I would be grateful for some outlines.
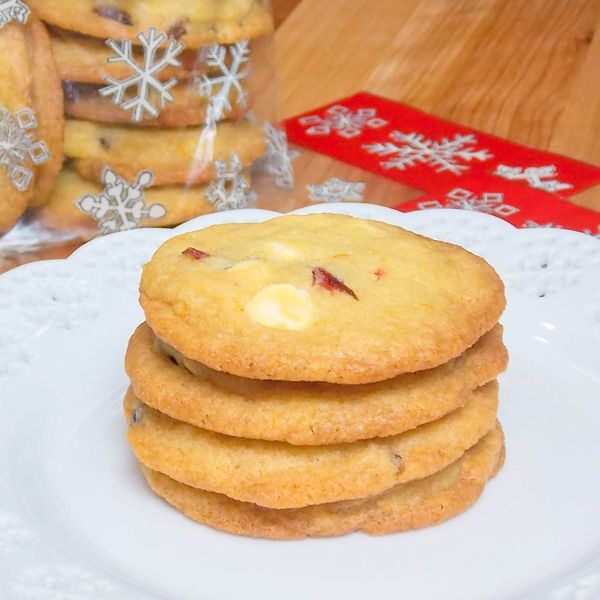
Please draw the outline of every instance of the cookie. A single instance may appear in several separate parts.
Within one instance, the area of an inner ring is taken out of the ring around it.
[[[332,503],[287,510],[268,509],[254,504],[236,501],[226,496],[189,487],[142,465],[142,471],[151,489],[170,504],[193,520],[217,529],[235,534],[276,539],[294,539],[340,535],[356,531],[364,531],[372,536],[410,530],[436,525],[466,510],[479,498],[487,481],[497,473],[504,461],[504,441],[500,424],[456,462],[430,477],[400,485],[379,496],[358,501]]]
[[[112,103],[110,99],[99,94],[100,86],[79,83],[65,82],[63,86],[65,98],[65,111],[68,116],[78,119],[107,123],[131,125],[131,114],[119,106]],[[146,126],[167,128],[196,126],[205,123],[208,100],[198,95],[193,84],[189,82],[184,82],[174,86],[171,90],[175,100],[166,104],[164,108],[156,118],[146,114],[141,121],[136,122],[136,126]],[[225,118],[238,118],[243,116],[245,110],[233,101],[232,108],[224,113]],[[151,102],[154,94],[151,89],[150,97]],[[153,104],[159,105],[156,99]]]
[[[35,216],[45,227],[58,230],[66,230],[79,233],[82,239],[89,239],[98,234],[98,225],[89,213],[82,212],[76,205],[75,201],[87,194],[98,195],[102,190],[101,185],[83,178],[75,171],[67,167],[61,171],[54,189],[46,205],[36,211]],[[157,219],[144,218],[141,223],[141,227],[163,227],[175,225],[200,215],[212,212],[212,206],[204,195],[205,187],[162,186],[144,191],[144,198],[147,205],[160,204],[168,211],[164,216]]]
[[[50,153],[49,159],[38,166],[36,171],[31,206],[39,206],[45,203],[52,191],[63,161],[64,116],[63,97],[60,78],[52,55],[49,37],[44,24],[34,15],[30,15],[27,25],[27,30],[30,58],[32,66],[32,98],[37,120],[36,136],[44,141]]]
[[[472,390],[491,381],[507,367],[507,353],[502,341],[502,328],[498,325],[458,358],[433,369],[404,375],[379,383],[349,386],[321,383],[276,382],[245,379],[218,372],[187,359],[173,349],[160,343],[145,323],[137,328],[128,345],[125,364],[135,395],[144,403],[177,420],[231,436],[278,441],[301,445],[333,444],[394,435],[439,418],[463,405]]]
[[[505,304],[503,283],[489,264],[460,247],[430,239],[387,224],[337,214],[287,215],[261,223],[223,224],[174,237],[161,246],[143,270],[139,297],[148,323],[158,337],[187,357],[217,370],[248,378],[354,384],[377,382],[405,373],[432,368],[459,356],[497,323]],[[208,255],[196,260],[185,250],[192,247]]]
[[[316,446],[295,446],[283,443],[232,437],[208,431],[170,418],[142,403],[129,390],[125,402],[125,411],[129,421],[128,441],[138,460],[150,469],[161,472],[186,485],[223,494],[238,500],[272,508],[292,508],[359,498],[380,494],[398,484],[426,477],[441,470],[456,460],[495,426],[498,391],[496,381],[474,391],[464,406],[437,420],[396,436],[344,444]]]
[[[61,28],[104,39],[130,40],[138,44],[137,34],[141,31],[147,31],[152,27],[177,39],[188,48],[195,48],[214,43],[233,43],[241,39],[247,39],[268,33],[273,30],[273,22],[269,11],[262,0],[198,0],[191,2],[187,0],[147,0],[143,2],[123,2],[119,0],[30,0],[29,5],[44,21]]]
[[[125,79],[131,75],[131,69],[127,64],[120,62],[107,62],[111,52],[103,39],[95,38],[56,28],[50,28],[50,36],[53,55],[62,80],[106,85],[106,78]],[[186,80],[195,75],[202,75],[213,68],[208,68],[200,53],[195,50],[185,50],[176,57],[181,63],[181,67],[166,65],[153,75],[160,81],[167,81],[174,77],[180,80]],[[143,53],[140,47],[133,46],[131,55],[137,64],[143,64]]]
[[[232,153],[237,154],[243,165],[249,165],[264,153],[264,139],[262,129],[246,121],[238,122],[222,122],[217,125],[212,156],[203,157],[201,151],[202,133],[207,131],[205,127],[192,127],[184,129],[164,130],[103,124],[80,120],[67,119],[65,130],[65,154],[73,159],[73,166],[80,174],[89,179],[99,180],[103,166],[108,165],[123,178],[133,181],[140,170],[149,169],[154,173],[154,185],[205,183],[215,178],[214,159],[230,160]]]
[[[15,115],[19,113],[31,124],[32,93],[31,88],[32,66],[29,56],[28,37],[26,28],[19,23],[12,22],[5,25],[0,31],[0,148],[3,142],[13,142],[14,138],[9,138],[9,128],[14,131],[13,127],[17,126]],[[5,232],[13,226],[25,210],[33,197],[35,167],[29,155],[25,156],[22,162],[11,153],[5,158],[1,157],[5,151],[0,150],[0,233]],[[34,134],[36,140],[40,140],[34,127],[24,130],[25,134]],[[24,168],[28,171],[19,171]],[[1,164],[5,161],[9,164]],[[19,185],[20,189],[14,186]]]

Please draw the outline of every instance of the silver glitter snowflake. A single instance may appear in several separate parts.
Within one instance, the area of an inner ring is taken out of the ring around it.
[[[349,139],[359,136],[365,128],[369,128],[376,129],[385,126],[388,122],[378,117],[376,109],[370,108],[362,108],[354,111],[342,105],[335,105],[325,110],[325,116],[321,117],[317,115],[309,115],[299,119],[299,123],[305,126],[309,126],[306,130],[307,135],[318,136],[328,135],[334,132],[339,136]]]
[[[22,24],[26,23],[30,14],[30,10],[26,4],[20,0],[0,0],[0,29],[10,21],[16,21]]]
[[[499,164],[493,174],[509,180],[524,180],[530,187],[543,190],[550,193],[573,188],[570,183],[562,182],[555,178],[557,174],[557,169],[555,165],[549,165],[537,167],[515,167]]]
[[[158,219],[164,216],[167,211],[161,204],[146,205],[143,190],[151,184],[153,180],[152,172],[148,170],[139,172],[133,185],[126,182],[107,166],[102,169],[101,180],[105,188],[99,195],[88,194],[75,201],[76,206],[83,212],[90,214],[99,226],[101,234],[105,234],[132,229],[140,227],[143,218]]]
[[[27,189],[32,177],[32,171],[27,164],[28,160],[35,165],[41,164],[50,158],[50,153],[46,144],[42,141],[36,141],[29,131],[37,127],[37,122],[33,111],[27,108],[13,114],[4,107],[0,105],[0,166],[6,171],[13,186],[21,192]]]
[[[395,143],[390,142],[366,144],[362,147],[369,153],[390,158],[379,163],[385,169],[396,168],[402,170],[413,167],[419,163],[434,168],[436,172],[448,172],[458,175],[470,168],[467,164],[461,164],[473,161],[484,161],[493,157],[486,149],[476,149],[475,145],[477,141],[473,134],[463,135],[457,133],[453,139],[445,137],[440,141],[426,139],[424,135],[415,133],[406,134],[400,131],[394,131],[389,136]]]
[[[483,192],[480,196],[470,190],[459,188],[455,188],[446,194],[446,199],[442,202],[438,200],[429,200],[418,203],[418,209],[446,208],[450,208],[488,213],[503,217],[509,216],[519,212],[518,208],[504,202],[504,195],[499,192]]]
[[[176,85],[178,80],[174,77],[165,82],[161,82],[156,76],[165,66],[181,67],[181,62],[177,57],[185,47],[172,38],[158,59],[156,55],[161,45],[168,37],[165,33],[158,34],[155,28],[150,28],[148,35],[140,32],[137,37],[143,49],[144,61],[142,65],[138,64],[132,54],[132,45],[130,39],[119,42],[108,39],[106,43],[116,54],[107,59],[109,63],[125,63],[130,69],[133,75],[121,80],[108,76],[104,78],[109,85],[100,89],[99,93],[103,96],[112,96],[112,103],[118,105],[124,110],[132,110],[132,120],[136,122],[141,121],[147,112],[151,117],[156,118],[164,107],[166,101],[171,102],[175,99],[169,90]],[[158,108],[150,98],[150,91],[158,92],[159,98]],[[134,88],[135,92],[133,96],[128,95],[130,88]]]
[[[337,178],[332,178],[321,184],[308,185],[309,197],[311,201],[328,202],[361,202],[364,198],[365,183],[357,182],[347,182]]]
[[[241,83],[249,74],[249,69],[242,70],[242,66],[249,61],[249,49],[247,40],[241,40],[231,46],[211,45],[206,52],[206,64],[210,67],[216,67],[220,73],[215,76],[204,75],[195,80],[198,95],[209,98],[209,121],[215,122],[223,118],[226,112],[232,110],[232,94],[235,93],[235,103],[244,108],[248,105],[247,94]],[[227,56],[228,52],[231,58],[231,64],[227,65]]]
[[[276,185],[283,188],[293,188],[295,180],[292,161],[299,156],[300,152],[293,150],[289,150],[286,132],[275,127],[270,122],[265,122],[263,128],[266,147],[265,155],[261,163],[266,172],[273,176]]]
[[[243,166],[239,158],[236,154],[232,154],[230,161],[215,160],[216,179],[207,188],[205,192],[206,197],[210,203],[214,206],[215,211],[221,211],[246,208],[256,201],[256,194],[253,192],[249,183],[242,173]]]

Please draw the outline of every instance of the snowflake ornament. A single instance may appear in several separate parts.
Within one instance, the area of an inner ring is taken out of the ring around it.
[[[249,75],[249,69],[241,70],[243,65],[248,63],[250,51],[247,40],[241,40],[231,46],[213,45],[208,48],[206,56],[206,64],[210,67],[217,67],[220,75],[212,76],[203,75],[195,80],[198,96],[209,98],[209,121],[215,122],[225,117],[225,112],[232,109],[232,93],[235,93],[235,102],[244,109],[248,104],[247,94],[240,82]],[[226,59],[228,52],[231,58],[231,66],[227,65]]]
[[[497,192],[484,192],[480,196],[469,190],[461,188],[456,188],[446,194],[445,202],[434,200],[421,202],[417,205],[419,209],[444,208],[450,208],[481,212],[492,214],[502,217],[506,217],[519,212],[519,209],[503,202],[504,198],[504,194]]]
[[[376,109],[370,108],[359,109],[354,112],[343,105],[335,105],[326,110],[324,118],[317,115],[309,115],[299,119],[300,124],[309,126],[306,132],[308,135],[317,136],[330,135],[333,131],[339,136],[349,139],[359,136],[366,128],[376,129],[388,125],[387,121],[378,117]]]
[[[242,175],[243,166],[239,158],[236,154],[232,154],[230,161],[215,160],[216,179],[207,188],[205,192],[206,197],[210,203],[214,206],[215,211],[220,211],[246,208],[256,200],[256,195],[252,190],[250,185],[246,178]]]
[[[0,105],[0,166],[6,171],[13,186],[21,192],[27,189],[32,177],[32,171],[26,164],[27,159],[36,166],[50,159],[50,153],[46,144],[42,141],[36,141],[29,131],[37,127],[37,121],[32,110],[27,108],[23,109],[16,113],[12,113]]]
[[[165,33],[158,34],[156,28],[150,28],[148,35],[140,32],[137,37],[143,49],[144,59],[143,65],[139,65],[132,55],[132,45],[130,39],[119,42],[112,40],[107,40],[106,44],[116,54],[107,59],[109,63],[125,63],[130,69],[133,75],[121,80],[108,76],[104,78],[109,85],[100,89],[99,93],[103,96],[112,96],[112,103],[120,106],[124,111],[132,110],[132,120],[136,122],[141,121],[146,113],[155,118],[159,115],[166,102],[171,102],[175,99],[169,90],[179,81],[174,77],[165,82],[161,82],[156,76],[165,66],[181,67],[181,62],[177,57],[184,49],[183,44],[171,38],[159,59],[156,55],[160,46],[168,38]],[[156,91],[159,95],[159,106],[157,107],[150,98],[150,91]],[[134,88],[135,92],[133,96],[128,95],[129,88]]]
[[[148,170],[139,172],[135,182],[132,186],[121,178],[107,166],[102,169],[101,180],[105,188],[98,196],[86,195],[74,202],[82,212],[90,214],[97,223],[102,235],[119,231],[123,231],[140,227],[143,218],[158,219],[164,216],[167,211],[161,204],[154,204],[147,206],[144,200],[143,190],[151,184],[153,180],[152,172]]]
[[[284,188],[293,188],[295,183],[292,161],[300,155],[300,152],[295,150],[289,150],[287,136],[285,131],[277,129],[270,122],[265,122],[263,127],[266,149],[262,164],[266,172],[274,176],[274,181],[277,186]]]
[[[391,158],[389,160],[380,162],[381,166],[386,169],[396,168],[402,170],[412,167],[419,163],[429,166],[439,173],[446,171],[458,175],[469,169],[469,165],[461,164],[473,161],[485,161],[493,156],[485,149],[476,149],[477,140],[473,134],[464,135],[456,134],[453,139],[445,137],[440,141],[426,139],[424,135],[413,132],[406,134],[400,131],[393,131],[389,136],[395,143],[390,142],[367,144],[362,146],[368,153]]]
[[[332,178],[322,184],[306,185],[309,192],[309,199],[313,201],[333,203],[334,202],[362,202],[364,198],[365,183],[357,182],[347,182],[337,178]]]
[[[0,0],[0,30],[10,21],[16,21],[22,24],[26,24],[30,13],[30,10],[26,4],[20,0]]]
[[[573,188],[573,185],[554,179],[557,174],[557,169],[555,165],[549,165],[537,167],[515,167],[499,164],[493,174],[509,180],[524,180],[530,187],[543,190],[551,193]]]

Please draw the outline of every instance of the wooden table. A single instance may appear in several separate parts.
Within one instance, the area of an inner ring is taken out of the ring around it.
[[[300,0],[276,33],[280,95],[283,117],[289,117],[362,90],[389,97],[459,123],[521,143],[556,152],[600,166],[600,32],[594,33],[600,23],[600,0],[326,0]],[[574,203],[600,211],[600,185],[572,198]],[[288,12],[293,0],[272,0],[277,12]]]
[[[361,90],[373,92],[472,127],[513,140],[600,165],[600,33],[594,34],[600,20],[600,0],[272,0],[278,26],[276,41],[281,117],[291,116]],[[306,201],[301,192],[305,184],[322,180],[332,171],[331,160],[304,152],[296,165],[302,171],[297,194],[278,209],[292,208]],[[405,186],[390,197],[388,183],[362,172],[360,179],[368,183],[367,201],[389,204],[416,196],[419,192]],[[600,185],[571,199],[576,203],[600,211]],[[62,257],[74,250],[74,245],[39,254],[36,258]],[[337,165],[334,173],[343,178],[356,179],[354,168]]]

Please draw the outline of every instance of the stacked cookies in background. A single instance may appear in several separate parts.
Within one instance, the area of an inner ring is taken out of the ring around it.
[[[221,2],[171,0],[151,3],[90,0],[51,1],[34,0],[28,4],[49,26],[51,48],[62,83],[66,119],[64,135],[65,162],[48,203],[38,216],[49,228],[81,231],[84,236],[116,229],[112,220],[105,229],[98,198],[116,193],[111,181],[133,187],[132,195],[144,193],[145,208],[132,212],[140,226],[170,226],[214,210],[206,195],[207,184],[216,178],[215,160],[230,161],[234,154],[244,168],[264,154],[263,131],[246,118],[250,103],[247,85],[252,40],[272,31],[272,18],[262,0],[225,0]],[[211,132],[206,132],[209,106],[218,101]]]
[[[390,225],[339,215],[284,216],[264,223],[220,225],[175,237],[164,244],[144,268],[139,297],[147,320],[133,334],[127,351],[126,370],[132,382],[124,403],[128,426],[128,441],[152,490],[189,517],[210,526],[237,534],[275,538],[337,535],[357,530],[379,534],[433,525],[463,511],[479,497],[486,483],[502,465],[505,441],[497,419],[498,391],[497,377],[506,367],[507,355],[498,321],[505,304],[502,281],[485,261],[456,246],[428,239]]]
[[[0,27],[0,235],[8,231],[28,208],[40,206],[48,201],[61,167],[63,156],[63,130],[64,126],[63,101],[59,75],[53,60],[48,34],[44,26],[34,14],[28,13],[26,22],[8,22]]]

